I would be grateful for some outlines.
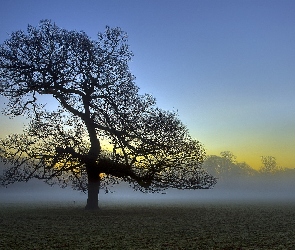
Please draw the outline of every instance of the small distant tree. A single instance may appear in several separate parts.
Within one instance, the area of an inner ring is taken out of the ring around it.
[[[211,174],[221,179],[229,177],[232,173],[232,168],[233,170],[235,165],[232,161],[233,158],[234,160],[234,156],[229,152],[225,153],[226,151],[220,153],[221,156],[211,155],[209,155],[206,159],[203,164],[204,169],[205,169]],[[226,157],[229,156],[231,157]]]
[[[278,166],[276,160],[276,158],[272,156],[261,156],[261,161],[263,165],[261,166],[260,171],[261,173],[268,174],[272,174],[283,170],[282,167]]]
[[[236,162],[236,156],[230,151],[223,151],[220,153],[221,157],[222,157],[229,160],[229,161],[233,163]]]
[[[236,162],[236,157],[232,152],[228,151],[222,151],[219,156],[213,155],[209,155],[206,159],[203,164],[204,169],[210,173],[211,174],[221,179],[234,180],[238,177],[244,177],[251,176],[255,175],[257,171],[250,167],[247,163],[243,162],[242,163]]]
[[[1,184],[6,185],[20,181],[27,181],[32,178],[42,179],[51,184],[58,183],[62,186],[71,185],[75,188],[88,192],[87,209],[97,209],[99,188],[106,188],[109,184],[127,180],[137,190],[153,192],[168,188],[191,189],[207,188],[216,184],[216,179],[203,170],[201,165],[205,158],[205,152],[200,142],[193,140],[175,112],[165,111],[156,107],[155,99],[149,95],[140,95],[133,76],[129,70],[128,63],[132,56],[127,43],[127,35],[119,28],[106,28],[105,32],[98,34],[97,40],[90,39],[84,32],[70,31],[60,28],[49,20],[40,21],[39,27],[28,26],[27,32],[21,31],[14,32],[0,47],[0,94],[7,97],[9,101],[4,113],[12,117],[22,115],[29,119],[29,123],[22,134],[13,134],[0,141],[0,156],[3,162],[14,165],[6,170],[1,178]],[[55,110],[49,109],[41,98],[45,95],[51,96],[58,104]],[[102,143],[106,143],[109,148],[102,149]]]

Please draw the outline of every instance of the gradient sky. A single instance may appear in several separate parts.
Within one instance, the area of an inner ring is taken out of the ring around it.
[[[235,154],[239,162],[245,161],[256,169],[260,166],[260,156],[270,155],[276,157],[279,166],[295,168],[295,11],[295,1],[273,0],[242,1],[178,0],[54,0],[47,1],[21,0],[2,0],[0,12],[0,43],[7,39],[12,31],[26,28],[28,24],[36,26],[41,19],[50,19],[62,28],[78,30],[83,30],[95,40],[98,31],[103,32],[106,25],[113,27],[119,26],[128,33],[130,46],[135,55],[130,65],[131,71],[137,78],[136,82],[143,92],[149,93],[156,97],[158,106],[164,109],[178,110],[180,119],[187,125],[193,137],[201,141],[209,154],[218,154],[222,151],[229,150]],[[20,132],[24,121],[20,118],[11,120],[1,115],[1,137],[12,132]],[[1,109],[4,101],[1,97]]]

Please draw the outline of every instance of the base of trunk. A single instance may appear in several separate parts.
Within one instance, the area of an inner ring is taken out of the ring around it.
[[[100,183],[99,181],[95,182],[89,182],[88,185],[88,196],[87,203],[85,207],[86,210],[97,210],[98,208],[98,198]]]
[[[88,198],[87,200],[87,203],[85,207],[85,210],[98,210],[99,209],[98,205],[98,201],[93,203],[91,200],[90,202]]]

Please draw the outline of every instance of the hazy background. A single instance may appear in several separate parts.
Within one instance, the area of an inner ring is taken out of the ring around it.
[[[177,204],[188,203],[201,204],[222,202],[223,203],[239,203],[243,202],[248,203],[257,202],[261,203],[266,202],[274,203],[278,204],[283,203],[295,203],[295,186],[294,182],[279,181],[277,180],[272,184],[273,181],[263,179],[258,182],[254,180],[246,182],[236,182],[218,183],[214,189],[196,190],[167,190],[162,193],[151,194],[149,193],[143,193],[131,190],[126,182],[111,188],[112,193],[106,193],[102,190],[99,195],[99,205],[113,203],[117,204],[152,203],[161,204],[170,203]],[[49,186],[39,181],[30,181],[27,183],[17,183],[6,188],[0,187],[0,204],[31,203],[43,203],[52,204],[59,203],[73,205],[86,205],[87,194],[82,193],[68,188],[62,189],[57,186]]]
[[[274,165],[271,171],[261,169],[258,171],[253,169],[246,164],[225,158],[221,156],[212,155],[207,158],[203,165],[204,169],[218,178],[218,182],[213,189],[195,190],[179,190],[171,189],[165,190],[159,193],[144,193],[131,189],[128,183],[123,183],[109,187],[108,192],[101,190],[99,195],[100,205],[112,203],[119,204],[133,204],[137,203],[146,204],[163,204],[168,203],[179,204],[186,203],[203,204],[220,202],[225,203],[238,203],[245,202],[247,203],[260,202],[283,203],[295,203],[295,169],[282,169],[278,166]],[[77,205],[85,204],[87,198],[87,194],[73,190],[69,187],[62,189],[57,186],[49,186],[41,181],[37,180],[31,180],[27,183],[18,183],[8,186],[8,188],[0,187],[0,203],[33,203],[40,202],[53,204],[57,202],[74,206]],[[0,170],[4,168],[0,163]]]

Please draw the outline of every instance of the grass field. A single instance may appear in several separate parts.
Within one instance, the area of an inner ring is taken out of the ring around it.
[[[44,205],[4,204],[0,205],[0,249],[141,249],[294,249],[295,243],[295,204],[246,204],[188,204],[184,205],[174,204],[158,205],[154,204],[130,205],[109,204],[102,205],[98,211],[87,211],[83,210],[82,204],[66,204]]]

